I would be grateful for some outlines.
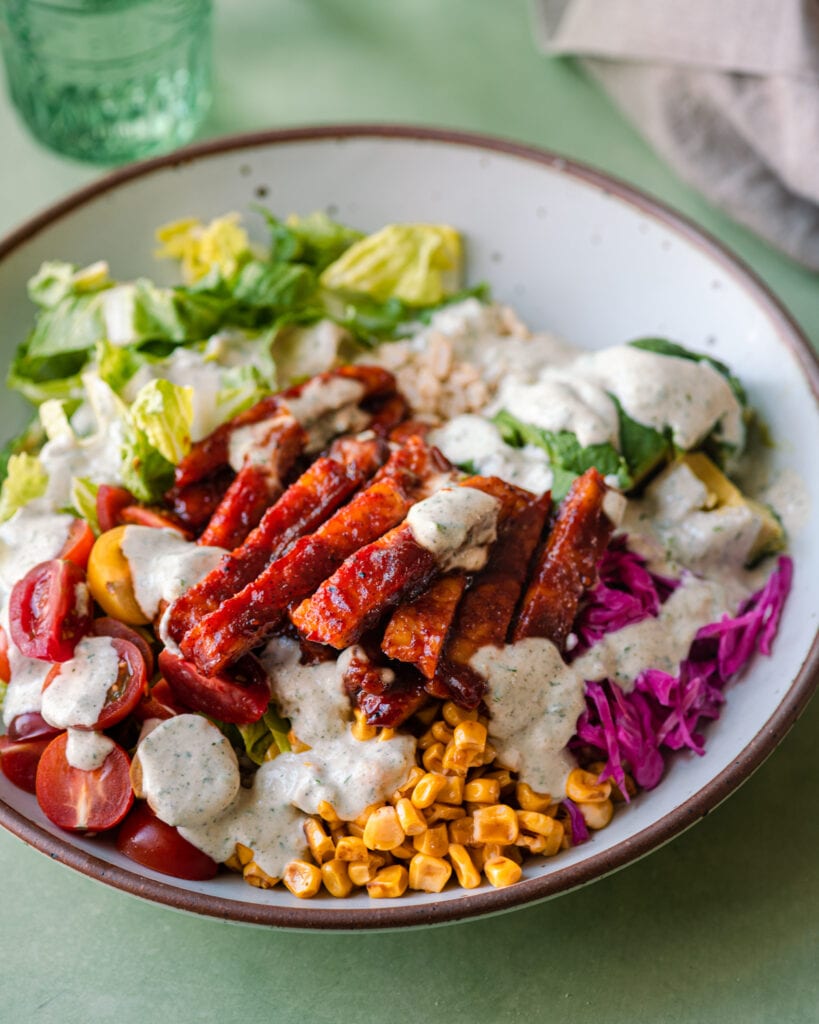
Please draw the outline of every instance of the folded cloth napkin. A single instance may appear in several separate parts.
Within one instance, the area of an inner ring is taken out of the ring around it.
[[[679,175],[738,220],[802,263],[819,270],[819,0],[608,0],[533,0],[538,41],[546,53],[575,55]]]

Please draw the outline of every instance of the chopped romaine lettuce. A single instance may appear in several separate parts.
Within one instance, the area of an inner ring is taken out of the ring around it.
[[[87,478],[73,477],[71,485],[71,510],[90,524],[95,534],[101,533],[97,514],[97,494],[100,486]]]
[[[9,456],[7,474],[0,491],[0,522],[6,521],[19,509],[45,493],[48,483],[48,476],[37,456],[23,452]]]
[[[190,449],[191,441],[191,427],[193,416],[193,389],[188,386],[180,386],[163,379],[156,379],[141,387],[130,409],[131,421],[136,428],[144,433],[152,446],[166,459],[175,465],[180,462]]]
[[[446,295],[458,290],[462,265],[461,239],[455,228],[444,225],[416,224],[393,224],[357,241],[323,271],[320,280],[323,287],[332,291],[366,295],[378,302],[396,298],[412,306],[426,306],[440,302]]]
[[[268,758],[271,747],[275,745],[280,753],[288,752],[292,749],[288,736],[290,725],[287,719],[281,718],[272,703],[260,720],[249,725],[240,725],[235,728],[241,737],[245,752],[255,764],[261,764]]]
[[[162,244],[155,254],[158,258],[172,258],[180,261],[184,280],[188,284],[193,284],[212,273],[216,269],[223,278],[231,277],[251,251],[248,235],[239,222],[239,214],[231,213],[213,220],[206,225],[194,218],[180,220],[163,225],[156,232],[157,241]]]

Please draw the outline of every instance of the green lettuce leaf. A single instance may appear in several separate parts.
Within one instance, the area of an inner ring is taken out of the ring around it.
[[[71,512],[86,520],[91,526],[96,536],[101,533],[97,513],[97,496],[99,485],[86,478],[74,477],[71,482]]]
[[[259,766],[263,763],[270,748],[275,743],[280,753],[291,751],[291,745],[288,738],[290,727],[288,720],[281,717],[276,710],[272,703],[259,721],[248,725],[240,725],[236,728],[242,740],[246,754]]]
[[[24,452],[9,456],[7,467],[7,474],[0,491],[0,522],[6,521],[19,509],[45,493],[48,483],[48,477],[38,457]]]
[[[706,362],[726,378],[735,396],[743,407],[747,407],[747,397],[743,385],[732,373],[730,369],[726,364],[707,354],[690,350],[679,344],[663,338],[643,338],[634,340],[628,343],[633,347],[658,354],[672,356],[698,362]]]
[[[270,211],[262,207],[256,207],[265,218],[271,234],[270,258],[271,262],[300,262],[308,265],[318,272],[333,262],[355,242],[364,237],[361,232],[333,220],[325,212],[317,211],[305,217],[292,215],[283,222]]]
[[[151,381],[140,388],[130,408],[130,418],[134,427],[145,434],[148,441],[167,461],[175,465],[190,451],[191,441],[190,433],[193,417],[193,391],[191,387],[177,385],[160,378]]]
[[[0,451],[0,484],[6,479],[10,457],[21,453],[36,454],[46,439],[39,417],[35,417],[22,432],[7,442]]]

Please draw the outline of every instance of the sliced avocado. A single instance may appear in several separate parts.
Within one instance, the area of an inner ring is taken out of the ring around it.
[[[783,549],[785,542],[785,534],[779,519],[770,508],[759,502],[744,495],[734,483],[702,452],[693,452],[682,455],[679,461],[685,464],[704,485],[709,491],[706,508],[711,509],[728,506],[745,506],[759,519],[760,527],[755,541],[749,553],[748,564],[753,564],[765,555],[771,554]]]

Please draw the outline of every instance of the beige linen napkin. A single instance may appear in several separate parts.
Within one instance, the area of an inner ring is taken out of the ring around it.
[[[807,266],[819,270],[819,0],[533,0],[538,41],[547,53],[576,55],[676,172],[731,215]]]

